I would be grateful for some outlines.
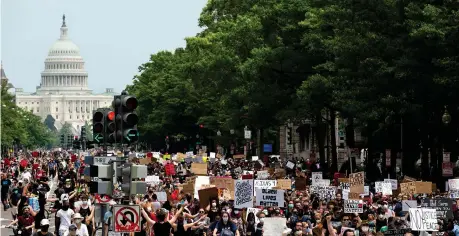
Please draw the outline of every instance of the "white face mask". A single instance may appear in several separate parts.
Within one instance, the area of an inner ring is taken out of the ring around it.
[[[225,223],[229,220],[228,219],[227,217],[224,217],[222,218]]]
[[[216,207],[216,203],[212,203],[212,207]]]
[[[259,218],[259,221],[262,223],[264,223],[264,218]]]
[[[76,219],[74,220],[76,224],[79,224],[83,221],[80,219]]]

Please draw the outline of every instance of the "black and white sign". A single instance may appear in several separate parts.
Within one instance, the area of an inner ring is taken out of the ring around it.
[[[236,180],[235,182],[235,186],[234,195],[235,193],[234,200],[234,207],[240,209],[244,208],[253,207],[253,195],[254,197],[253,191],[254,187],[253,186],[253,181],[252,179],[249,179],[245,180]]]
[[[317,185],[315,184],[316,180],[324,179],[323,178],[322,172],[313,172],[312,171],[311,176],[312,185]]]
[[[363,203],[359,200],[344,200],[344,213],[363,213]]]
[[[409,209],[410,219],[410,228],[415,231],[439,231],[437,230],[438,224],[436,211],[435,209],[417,208],[411,208]]]
[[[436,209],[437,217],[440,218],[454,219],[452,207],[453,209],[453,203],[451,199],[442,198],[440,199],[422,199],[421,206],[423,208],[425,208]]]
[[[113,209],[114,209],[114,218],[113,216],[114,224],[114,228],[115,232],[140,232],[141,230],[140,217],[140,206],[138,205],[115,205]]]
[[[109,156],[105,157],[94,157],[94,165],[98,165],[109,164],[110,161],[116,161],[117,159],[117,157],[115,156]]]
[[[322,187],[324,186],[310,186],[310,192],[313,193],[319,197],[319,199],[323,199],[321,200],[328,199],[335,199],[336,195],[336,187],[332,186]]]
[[[284,190],[263,189],[258,189],[257,187],[256,192],[256,202],[257,206],[270,207],[284,207]]]
[[[255,189],[259,188],[260,189],[272,189],[272,188],[277,186],[277,181],[275,180],[254,180],[254,185]]]

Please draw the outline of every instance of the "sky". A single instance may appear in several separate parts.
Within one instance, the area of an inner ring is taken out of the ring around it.
[[[114,88],[116,92],[121,92],[138,72],[138,67],[149,60],[151,54],[164,50],[173,50],[178,47],[185,47],[185,37],[195,36],[201,30],[198,25],[198,18],[207,0],[132,0],[128,1],[114,0],[1,0],[1,29],[0,54],[5,72],[11,83],[17,88],[23,88],[25,92],[34,92],[41,80],[40,74],[44,69],[44,63],[49,49],[60,36],[60,27],[62,23],[62,15],[65,14],[69,37],[79,48],[89,75],[89,87],[96,92],[103,92],[107,88]]]

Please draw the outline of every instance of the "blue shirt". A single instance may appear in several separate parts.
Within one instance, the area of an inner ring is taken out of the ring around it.
[[[453,229],[452,232],[454,232],[455,236],[459,236],[459,225],[457,225],[455,224]]]

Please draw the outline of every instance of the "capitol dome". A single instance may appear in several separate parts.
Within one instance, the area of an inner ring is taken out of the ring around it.
[[[76,91],[79,93],[88,93],[92,92],[88,88],[88,74],[84,67],[84,61],[80,54],[80,48],[68,37],[68,27],[67,27],[64,14],[62,24],[60,31],[60,37],[49,49],[47,58],[45,60],[45,69],[41,74],[42,76],[40,88],[40,93],[46,93],[50,94],[59,93],[72,93]]]

